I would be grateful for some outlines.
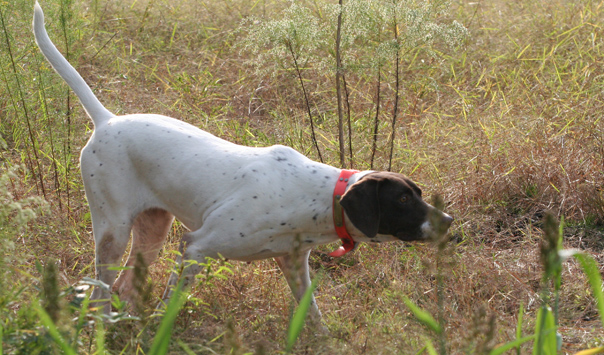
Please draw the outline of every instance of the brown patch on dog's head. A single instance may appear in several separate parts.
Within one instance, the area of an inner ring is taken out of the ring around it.
[[[437,210],[422,199],[422,191],[416,184],[404,175],[390,172],[376,172],[368,174],[352,185],[342,197],[340,202],[352,224],[370,239],[374,239],[378,235],[389,235],[405,241],[425,240],[431,237],[435,228],[431,224],[429,217],[431,213],[440,213],[438,220],[448,228],[453,220],[450,216]]]

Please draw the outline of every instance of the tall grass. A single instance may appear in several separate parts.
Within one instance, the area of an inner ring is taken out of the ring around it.
[[[20,104],[23,111],[23,115],[25,119],[25,123],[27,128],[26,134],[29,141],[30,145],[26,146],[25,152],[27,156],[26,162],[32,171],[37,171],[36,178],[38,179],[39,185],[35,185],[45,198],[46,197],[46,193],[43,180],[38,150],[38,143],[34,134],[30,115],[28,111],[24,96],[24,92],[13,54],[12,45],[8,35],[7,26],[5,22],[3,12],[0,10],[0,23],[3,30],[6,44],[5,48],[8,54],[8,59],[11,66],[13,76],[16,87],[16,97],[10,95],[10,99],[15,110],[18,110],[18,104]],[[8,84],[7,72],[6,74],[3,69],[3,77]],[[13,93],[13,91],[8,90],[9,95]]]
[[[70,135],[75,125],[70,122],[73,105],[70,100],[70,94],[65,85],[59,81],[33,44],[29,29],[31,28],[30,3],[24,0],[2,4],[0,10],[0,23],[2,30],[2,49],[3,55],[1,61],[2,80],[3,105],[3,118],[0,122],[0,132],[6,140],[12,153],[23,156],[22,160],[27,166],[29,175],[23,178],[35,180],[36,193],[62,210],[64,200],[70,205],[70,191],[78,185],[70,175],[72,170],[77,167],[71,162],[75,158],[70,149],[71,144],[81,144],[82,137],[75,139]],[[73,40],[75,32],[68,30],[78,26],[76,21],[70,22],[72,10],[69,2],[64,1],[54,6],[47,6],[51,15],[58,11],[60,22],[63,26],[60,43],[68,46]],[[62,97],[66,99],[64,107],[56,106]],[[78,53],[67,48],[70,56]],[[60,154],[57,149],[60,145],[64,147]],[[12,158],[6,161],[11,166]],[[78,106],[75,112],[81,112]]]
[[[494,2],[454,2],[434,20],[447,25],[456,20],[469,30],[462,47],[447,47],[442,39],[401,53],[400,59],[379,60],[378,43],[392,43],[397,32],[389,21],[368,22],[367,39],[346,35],[353,17],[342,11],[343,110],[351,112],[349,149],[356,169],[389,169],[405,173],[420,184],[426,196],[442,193],[446,211],[456,218],[445,253],[437,247],[421,244],[362,245],[354,254],[335,260],[324,256],[325,247],[311,254],[311,267],[323,273],[315,294],[331,336],[325,339],[302,329],[292,353],[368,354],[391,353],[532,353],[561,338],[561,354],[602,347],[601,303],[597,285],[598,263],[587,260],[602,253],[604,131],[600,117],[604,107],[602,72],[604,9],[599,0]],[[328,26],[319,28],[324,35],[296,52],[300,76],[291,65],[292,53],[282,57],[291,62],[264,61],[268,70],[256,72],[247,63],[262,59],[241,50],[241,22],[252,17],[265,24],[283,17],[290,1],[112,1],[102,2],[44,2],[49,33],[111,111],[118,113],[153,112],[177,117],[236,143],[257,146],[279,143],[291,146],[312,158],[340,166],[334,64],[336,1],[296,2]],[[2,207],[46,193],[48,211],[21,228],[2,224],[1,328],[3,352],[28,353],[40,348],[58,350],[58,343],[33,307],[42,297],[44,268],[35,267],[56,260],[60,310],[55,325],[64,342],[79,353],[148,351],[160,324],[122,317],[115,323],[87,323],[96,317],[71,285],[93,274],[93,247],[89,217],[75,158],[91,132],[90,121],[37,51],[31,35],[31,2],[19,0],[0,3],[4,23],[0,35],[0,143],[0,165],[3,172],[14,166],[11,177],[4,180],[11,197],[3,200]],[[169,350],[199,353],[254,352],[285,352],[292,298],[280,272],[270,260],[251,264],[232,264],[233,274],[193,289],[174,323]],[[559,277],[544,279],[539,247],[543,236],[545,210],[566,218],[560,250],[575,248],[583,252],[563,262]],[[172,267],[164,254],[175,248],[184,229],[176,223],[159,263],[148,266],[148,277],[163,285]],[[431,316],[443,331],[438,333],[417,322],[404,298]],[[305,56],[316,51],[323,53],[324,63]],[[392,124],[395,100],[398,105],[394,132]],[[355,46],[366,48],[370,55],[360,55]],[[156,286],[150,295],[156,298],[161,290]],[[313,117],[315,143],[308,117]],[[11,209],[10,224],[19,215]],[[361,3],[343,0],[344,7]],[[256,48],[266,56],[268,46]],[[400,73],[397,96],[395,73]]]
[[[518,326],[515,340],[495,347],[489,346],[494,334],[494,324],[489,325],[490,330],[486,335],[486,341],[473,349],[472,353],[497,355],[516,348],[517,353],[521,353],[520,346],[524,343],[533,341],[532,355],[554,355],[560,352],[562,345],[562,336],[558,333],[559,323],[559,298],[562,281],[561,272],[564,260],[571,256],[576,256],[584,272],[588,277],[592,293],[596,301],[600,320],[604,323],[604,294],[602,290],[602,278],[593,258],[576,250],[562,250],[563,230],[563,223],[558,223],[553,215],[548,213],[544,222],[544,237],[542,242],[540,255],[543,266],[542,290],[540,296],[541,304],[537,313],[534,334],[522,337],[522,322],[524,309],[521,304],[518,315]],[[441,278],[437,276],[439,280],[438,285],[439,314],[438,321],[434,319],[432,315],[416,306],[409,298],[404,297],[404,303],[411,311],[416,319],[439,337],[439,354],[444,355],[448,353],[447,342],[444,331],[446,324],[442,314],[443,304],[442,291],[443,287]],[[604,351],[604,347],[599,347],[582,351],[581,354],[595,354]],[[439,255],[445,250],[441,240],[439,244]],[[431,342],[427,340],[426,349],[435,349]],[[438,266],[439,256],[437,260],[437,273],[442,272],[442,266]]]
[[[182,281],[178,283],[166,308],[162,314],[161,321],[157,322],[145,308],[149,307],[148,300],[146,305],[135,305],[141,317],[129,317],[122,313],[108,317],[94,314],[94,310],[89,308],[89,295],[83,294],[79,288],[70,287],[64,288],[59,287],[59,272],[56,262],[49,259],[44,261],[44,267],[36,260],[37,273],[23,277],[19,275],[19,270],[10,266],[24,262],[19,256],[9,257],[15,248],[11,231],[22,231],[27,223],[37,218],[46,210],[47,204],[39,198],[17,200],[8,192],[9,180],[16,176],[14,168],[0,175],[0,271],[6,278],[0,279],[0,350],[10,353],[58,353],[70,354],[87,353],[104,354],[108,345],[114,347],[110,339],[120,332],[137,330],[130,324],[140,320],[141,328],[129,335],[131,341],[119,350],[123,353],[142,351],[149,354],[164,354],[168,352],[171,342],[173,328],[180,311],[187,299]],[[224,267],[213,270],[209,261],[205,268],[206,281],[214,277],[222,277]],[[134,272],[138,284],[148,283],[145,272],[146,268],[137,263]],[[152,344],[145,342],[150,327],[154,332]],[[105,324],[113,324],[108,331]],[[136,344],[136,349],[131,349],[130,344]],[[120,303],[117,297],[114,303]]]

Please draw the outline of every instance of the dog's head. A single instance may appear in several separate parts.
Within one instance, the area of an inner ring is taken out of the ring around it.
[[[340,202],[351,223],[368,238],[374,241],[380,241],[379,236],[391,236],[404,241],[416,241],[429,239],[435,235],[437,230],[446,231],[453,221],[452,217],[436,209],[422,199],[422,191],[416,184],[404,175],[390,172],[375,172],[366,175],[351,186],[342,197]]]

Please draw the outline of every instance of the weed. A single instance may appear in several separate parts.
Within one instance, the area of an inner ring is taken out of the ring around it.
[[[387,77],[394,77],[394,94],[389,143],[389,159],[388,170],[392,169],[396,128],[399,112],[401,77],[400,69],[402,58],[425,46],[429,53],[433,53],[431,46],[438,37],[449,45],[459,44],[467,34],[465,27],[454,20],[449,26],[434,20],[444,13],[447,7],[447,2],[385,1],[381,2],[361,1],[340,2],[336,5],[320,2],[314,4],[314,8],[294,3],[283,13],[283,17],[273,20],[251,19],[244,21],[242,29],[249,33],[243,38],[241,46],[253,55],[253,59],[249,62],[260,71],[275,73],[293,67],[299,79],[310,121],[312,136],[319,158],[323,161],[315,136],[309,99],[301,73],[302,69],[320,76],[335,73],[337,125],[340,166],[345,166],[345,142],[343,126],[343,85],[348,116],[348,135],[350,154],[350,165],[354,165],[352,147],[351,104],[346,82],[352,80],[352,75],[370,68],[377,68],[378,88],[382,79],[382,69],[391,68],[392,72]],[[374,140],[372,158],[375,154],[378,122],[374,126]],[[355,77],[358,86],[375,80]],[[379,89],[376,103],[380,104]]]
[[[603,248],[603,102],[604,6],[593,0],[451,2],[426,23],[450,25],[456,20],[469,30],[462,47],[445,45],[446,33],[420,45],[404,42],[405,29],[377,13],[408,2],[343,1],[342,8],[333,1],[295,2],[308,9],[320,32],[303,40],[309,47],[295,48],[306,97],[288,51],[272,52],[279,42],[250,42],[249,53],[239,46],[256,28],[285,18],[291,3],[278,0],[180,1],[94,1],[89,4],[46,1],[48,29],[102,101],[116,113],[154,112],[176,117],[236,143],[254,145],[286,144],[318,160],[317,144],[324,162],[341,166],[334,74],[338,68],[343,75],[342,94],[344,121],[350,110],[347,155],[357,169],[390,169],[412,176],[428,197],[439,191],[455,221],[450,236],[451,251],[439,256],[437,247],[421,244],[361,245],[355,253],[336,260],[324,256],[327,246],[311,254],[311,267],[325,270],[315,295],[333,337],[325,339],[301,334],[293,353],[370,354],[442,352],[440,337],[417,322],[402,303],[403,295],[444,324],[448,353],[495,352],[532,353],[537,329],[544,330],[546,343],[553,323],[562,338],[561,354],[602,346],[604,330],[597,318],[601,305],[593,284]],[[66,344],[82,353],[148,351],[159,324],[148,320],[143,337],[141,320],[121,319],[115,325],[89,322],[95,318],[68,288],[93,272],[93,246],[88,211],[76,162],[77,152],[91,133],[90,121],[37,51],[31,35],[31,1],[0,2],[4,25],[0,31],[0,158],[4,187],[1,204],[0,318],[4,353],[32,353],[41,349],[59,351],[52,335],[44,330],[38,312],[29,306],[41,298],[43,275],[34,265],[57,261],[60,312],[56,328]],[[251,265],[232,263],[226,276],[199,283],[174,322],[170,351],[222,352],[229,319],[243,351],[284,352],[292,302],[288,287],[273,261],[261,261]],[[566,219],[561,248],[576,248],[597,260],[586,264],[593,273],[583,273],[579,255],[564,262],[558,296],[554,279],[544,282],[540,251],[546,210]],[[176,248],[183,228],[176,224],[157,264],[147,266],[147,278],[164,285],[171,266],[165,255]],[[335,38],[338,14],[342,15],[340,66],[335,63]],[[46,214],[37,210],[43,188],[46,192]],[[440,258],[442,282],[437,282],[436,259]],[[549,298],[548,312],[541,311],[543,294]],[[415,5],[440,6],[447,3],[417,1]],[[315,124],[315,143],[309,123],[309,109]],[[392,122],[395,101],[399,100],[394,132]],[[399,37],[400,58],[396,60],[395,32]],[[250,71],[249,62],[260,62],[259,72]],[[491,340],[490,335],[493,316],[497,324]],[[399,75],[398,100],[396,92],[396,71]],[[252,26],[241,32],[242,23]]]

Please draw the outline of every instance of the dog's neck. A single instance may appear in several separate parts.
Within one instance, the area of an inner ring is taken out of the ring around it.
[[[329,254],[331,257],[340,257],[353,250],[357,244],[347,230],[345,222],[345,217],[343,209],[340,203],[341,198],[348,186],[349,178],[353,175],[360,172],[359,171],[342,169],[336,183],[333,194],[333,219],[335,231],[342,243],[340,247]]]
[[[348,189],[348,188],[360,180],[367,175],[373,173],[375,173],[375,171],[371,170],[367,170],[363,171],[360,171],[350,176],[348,184],[346,188],[347,191]]]
[[[344,241],[345,237],[343,239],[342,233],[338,231],[338,228],[336,220],[336,213],[342,213],[343,227],[339,230],[344,230],[348,236],[350,236],[351,240],[355,245],[362,241],[367,243],[368,238],[359,230],[355,227],[340,206],[340,211],[336,211],[336,206],[335,199],[336,192],[334,189],[334,228],[337,232],[338,238]],[[353,174],[347,177],[347,184],[344,191],[346,191],[354,184],[359,181],[365,176],[374,172],[373,170],[359,171],[354,170]],[[346,246],[346,242],[344,242],[346,252],[336,250],[332,256],[340,256],[351,250],[350,246]],[[339,180],[342,176],[342,171],[338,179]]]

